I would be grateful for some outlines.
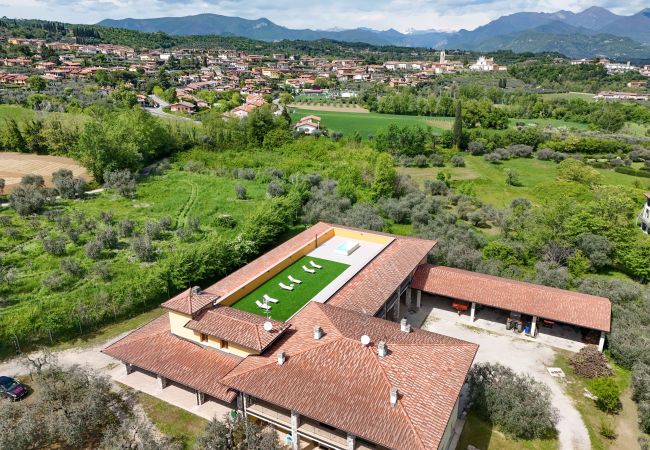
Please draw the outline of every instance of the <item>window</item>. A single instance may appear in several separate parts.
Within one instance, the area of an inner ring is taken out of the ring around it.
[[[203,342],[207,342],[208,340],[208,336],[206,334],[202,333],[200,335],[200,341]]]
[[[228,342],[223,340],[221,340],[220,343],[220,348],[223,349],[228,349]]]

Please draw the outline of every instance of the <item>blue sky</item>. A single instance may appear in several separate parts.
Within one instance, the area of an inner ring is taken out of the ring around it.
[[[576,0],[350,0],[309,1],[305,2],[290,0],[61,0],[0,0],[0,16],[27,18],[52,19],[77,23],[94,23],[104,18],[139,18],[188,15],[208,12],[252,19],[265,17],[279,24],[293,28],[353,28],[363,26],[378,29],[394,28],[405,32],[408,28],[449,30],[463,28],[472,29],[500,16],[521,11],[538,11],[551,12],[563,9],[576,12],[595,5],[605,7],[619,14],[633,14],[647,6],[647,0],[603,0],[599,2]]]

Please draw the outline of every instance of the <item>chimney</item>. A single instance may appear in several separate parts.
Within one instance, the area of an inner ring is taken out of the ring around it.
[[[195,286],[191,288],[191,290],[192,294],[197,295],[201,294],[201,288],[199,286]]]
[[[314,326],[314,339],[316,340],[320,340],[323,336],[323,330],[319,325],[315,325],[317,326]]]
[[[362,345],[364,346],[368,346],[369,345],[371,340],[369,336],[367,335],[363,335],[360,340]]]
[[[388,351],[387,347],[386,342],[382,341],[380,341],[377,348],[378,356],[383,358],[383,357],[387,356],[387,351]]]
[[[390,403],[392,407],[396,406],[398,398],[398,390],[396,387],[392,387],[390,391]]]
[[[406,318],[403,318],[400,323],[402,333],[403,332],[410,333],[411,331],[411,327]]]
[[[279,352],[277,356],[277,361],[278,365],[283,365],[286,359],[285,352],[281,351],[283,352]]]

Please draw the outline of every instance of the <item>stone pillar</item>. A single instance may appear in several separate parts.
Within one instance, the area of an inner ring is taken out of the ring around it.
[[[300,446],[299,438],[297,429],[299,425],[299,414],[295,411],[291,411],[291,424],[292,446],[292,450],[299,450]]]
[[[476,304],[477,303],[473,302],[471,304],[470,318],[470,322],[474,323],[473,322],[475,321],[475,314]]]
[[[421,299],[422,291],[420,290],[416,290],[416,308],[418,311],[421,307]]]
[[[131,375],[129,374],[133,373],[134,369],[132,365],[128,363],[124,363],[125,371],[127,375]]]
[[[168,380],[164,377],[160,375],[157,375],[157,379],[159,387],[162,389],[166,388],[168,384]]]
[[[356,440],[355,436],[349,433],[347,435],[347,450],[354,450],[355,448],[355,440]]]
[[[601,331],[601,334],[598,346],[598,350],[603,353],[605,342],[606,333],[603,331]]]
[[[411,288],[407,288],[406,293],[406,305],[409,310],[411,309],[412,305],[412,290]]]
[[[531,324],[531,328],[530,333],[531,333],[531,337],[535,337],[536,336],[537,324],[538,317],[537,316],[533,316]]]
[[[401,295],[398,295],[396,303],[394,307],[394,318],[397,323],[401,318],[400,313]]]
[[[204,393],[197,390],[196,393],[196,397],[197,405],[199,406],[205,403],[205,395]]]

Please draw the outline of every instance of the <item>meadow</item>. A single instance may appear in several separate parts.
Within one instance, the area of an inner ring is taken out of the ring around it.
[[[566,195],[569,189],[575,197],[587,199],[591,197],[590,189],[582,185],[557,181],[557,163],[530,158],[521,158],[508,160],[495,164],[485,161],[483,157],[463,154],[466,167],[430,167],[426,168],[400,167],[398,172],[410,175],[420,186],[424,186],[424,181],[435,179],[439,172],[445,172],[451,175],[451,182],[454,187],[471,193],[483,202],[492,204],[497,207],[506,207],[514,198],[525,197],[535,204],[541,205],[549,197]],[[642,203],[642,191],[650,189],[650,179],[623,174],[607,169],[596,169],[601,175],[603,184],[624,186],[638,189],[640,205]],[[505,183],[507,170],[514,170],[519,174],[520,186],[512,186]]]

